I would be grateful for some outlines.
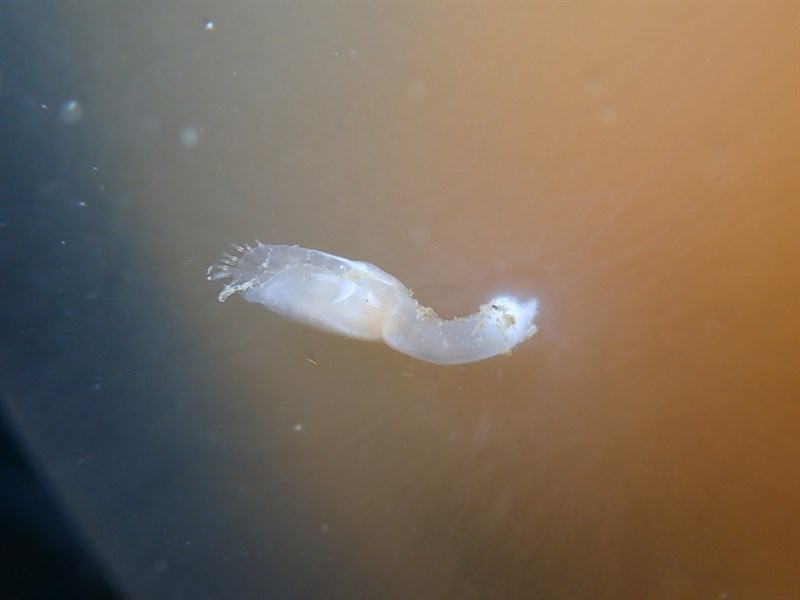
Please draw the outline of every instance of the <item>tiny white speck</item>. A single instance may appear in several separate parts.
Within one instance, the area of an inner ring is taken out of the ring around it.
[[[76,100],[70,99],[63,103],[60,110],[60,118],[63,123],[70,125],[78,123],[82,120],[84,113],[82,105]]]
[[[328,533],[330,529],[327,523],[323,523],[321,526],[321,531],[324,533]]]
[[[78,206],[82,208],[87,206],[86,202],[82,201],[80,201],[79,203],[78,201]]]
[[[294,427],[294,431],[297,432],[298,432],[302,431],[303,427],[302,424],[296,424]]]
[[[215,26],[213,21],[209,19],[204,19],[203,24],[205,32],[206,31],[213,31]]]
[[[181,130],[180,135],[181,144],[187,148],[191,148],[195,147],[199,144],[200,138],[198,130],[193,127],[186,127]]]

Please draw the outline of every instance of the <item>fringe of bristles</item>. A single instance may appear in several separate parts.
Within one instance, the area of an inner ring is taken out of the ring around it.
[[[230,245],[233,251],[233,253],[227,251],[223,252],[219,260],[207,268],[207,281],[214,281],[233,277],[232,269],[233,270],[242,256],[258,247],[265,246],[262,242],[256,239],[254,245],[246,244],[244,246],[232,243]]]

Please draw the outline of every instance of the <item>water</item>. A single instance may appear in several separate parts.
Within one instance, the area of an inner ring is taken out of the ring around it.
[[[192,5],[5,5],[0,102],[4,127],[2,204],[3,318],[2,372],[4,412],[117,586],[129,597],[554,598],[797,597],[798,593],[800,282],[797,26],[790,5],[670,6],[212,4]],[[539,298],[538,334],[507,356],[453,368],[425,364],[378,345],[339,338],[298,325],[236,299],[221,305],[204,271],[226,245],[256,240],[303,245],[376,264],[408,285],[420,302],[446,317],[468,314],[495,293]]]

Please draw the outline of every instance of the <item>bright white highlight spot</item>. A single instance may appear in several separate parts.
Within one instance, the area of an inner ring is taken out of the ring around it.
[[[62,122],[69,125],[75,124],[83,120],[84,112],[82,105],[76,100],[71,99],[64,102],[60,109],[59,115]]]

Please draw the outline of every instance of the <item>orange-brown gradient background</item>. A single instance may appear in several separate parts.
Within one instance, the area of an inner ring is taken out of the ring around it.
[[[74,5],[74,31],[96,85],[88,94],[97,107],[83,122],[97,147],[98,163],[132,198],[124,217],[139,221],[141,250],[225,393],[192,409],[195,419],[227,423],[214,442],[237,447],[235,462],[208,471],[202,486],[240,486],[237,508],[216,506],[207,519],[226,519],[231,533],[279,518],[289,538],[278,550],[299,563],[311,556],[330,557],[335,579],[318,587],[333,597],[474,598],[788,598],[800,595],[799,298],[798,8],[795,3],[389,4],[214,3]],[[444,317],[469,313],[495,292],[540,298],[539,334],[507,356],[449,369],[419,362],[377,345],[337,338],[284,320],[237,297],[222,305],[203,271],[229,243],[294,243],[373,263],[398,277]],[[194,148],[180,142],[187,127],[200,135]]]

